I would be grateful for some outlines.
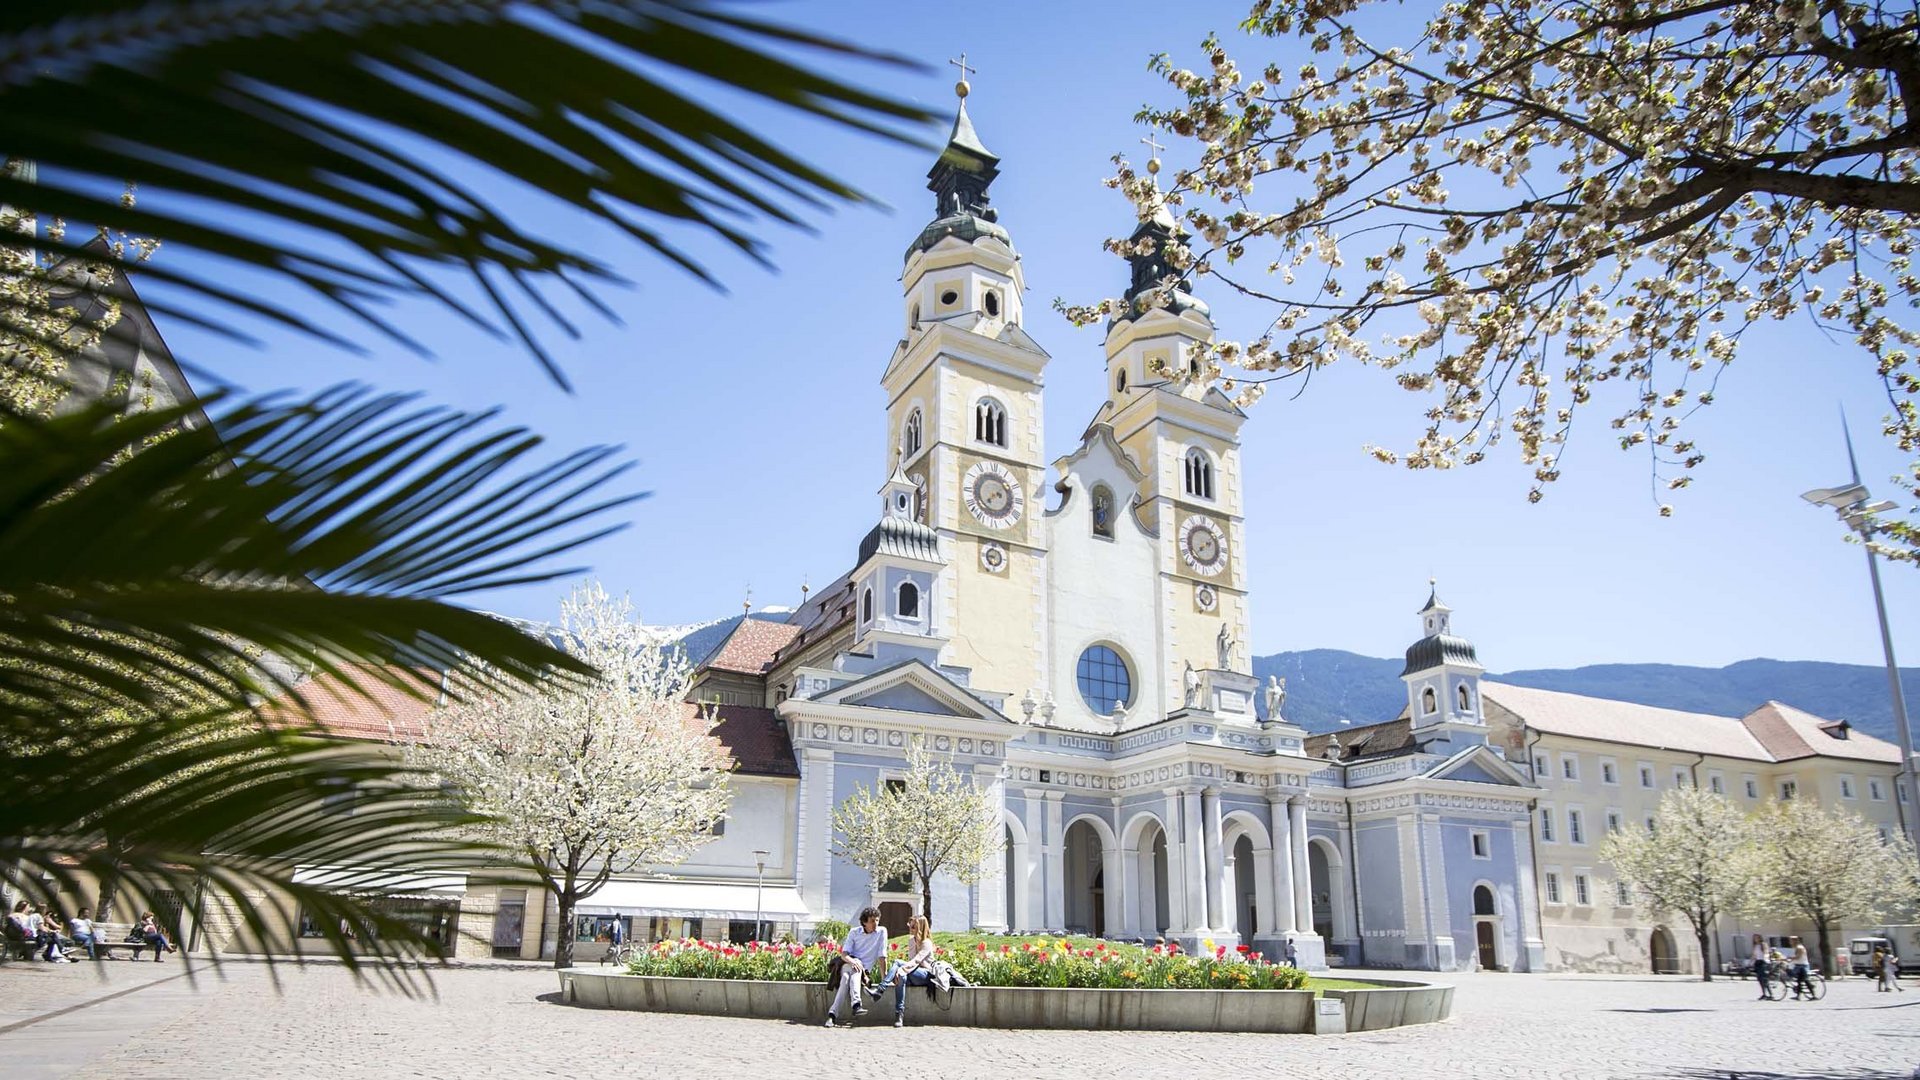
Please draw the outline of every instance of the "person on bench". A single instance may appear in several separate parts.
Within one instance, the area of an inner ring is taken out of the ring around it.
[[[151,912],[144,912],[136,930],[140,939],[153,949],[155,962],[161,962],[165,953],[176,951],[176,947],[168,941],[163,931],[158,927],[156,916]]]
[[[93,921],[90,918],[90,909],[84,906],[77,909],[76,916],[68,922],[68,933],[76,947],[84,948],[89,959],[98,961],[100,957],[97,946],[97,939]]]

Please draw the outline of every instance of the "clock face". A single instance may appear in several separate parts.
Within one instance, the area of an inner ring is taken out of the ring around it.
[[[1180,551],[1184,562],[1196,572],[1206,576],[1218,574],[1226,565],[1227,545],[1224,533],[1218,525],[1202,515],[1191,515],[1183,521],[1180,530]]]
[[[1017,480],[1005,467],[993,462],[979,462],[969,469],[963,483],[967,508],[976,520],[990,528],[1001,529],[1010,527],[1018,521],[1024,506],[1024,495]]]
[[[986,543],[981,547],[980,560],[982,567],[990,573],[998,573],[1005,569],[1007,562],[1007,555],[1005,550],[999,543]]]
[[[1213,612],[1217,606],[1217,595],[1212,585],[1200,584],[1195,591],[1195,598],[1196,606],[1203,612]]]

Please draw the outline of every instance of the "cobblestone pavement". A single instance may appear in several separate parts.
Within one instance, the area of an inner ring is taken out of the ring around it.
[[[1755,1002],[1751,983],[1632,977],[1475,974],[1456,976],[1455,1016],[1446,1023],[1348,1036],[1280,1036],[893,1028],[880,1023],[833,1030],[785,1022],[599,1011],[560,1004],[551,969],[453,970],[435,976],[436,997],[416,1000],[359,986],[339,967],[280,968],[278,993],[264,966],[240,963],[186,980],[178,964],[56,968],[17,964],[0,969],[0,1076],[9,1080],[64,1076],[95,1078],[312,1077],[334,1080],[395,1077],[665,1076],[680,1080],[711,1076],[1090,1077],[1297,1072],[1321,1076],[1696,1078],[1816,1077],[1826,1080],[1906,1080],[1920,1061],[1920,992],[1877,994],[1865,979],[1841,980],[1820,1003]]]

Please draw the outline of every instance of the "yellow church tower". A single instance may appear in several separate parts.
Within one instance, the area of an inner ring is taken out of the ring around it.
[[[939,532],[949,560],[936,595],[938,625],[951,640],[942,662],[971,669],[974,687],[1017,695],[1045,683],[1045,657],[1035,645],[1035,628],[1045,624],[1045,534],[1038,521],[1043,507],[1043,370],[1049,356],[1022,328],[1025,289],[1020,259],[987,196],[1000,160],[983,146],[966,111],[967,82],[955,87],[961,100],[947,145],[927,176],[937,200],[935,216],[906,251],[902,280],[905,331],[881,380],[887,396],[887,469],[898,467],[919,492],[915,514]]]
[[[1139,487],[1139,517],[1158,536],[1158,607],[1166,646],[1161,653],[1166,701],[1183,701],[1187,668],[1250,673],[1249,618],[1244,562],[1244,526],[1239,433],[1246,416],[1226,395],[1200,378],[1196,348],[1212,341],[1214,330],[1208,307],[1179,283],[1168,296],[1158,292],[1168,272],[1162,252],[1179,225],[1163,205],[1130,236],[1132,278],[1125,296],[1130,306],[1110,321],[1105,341],[1108,400],[1098,415],[1146,474]]]

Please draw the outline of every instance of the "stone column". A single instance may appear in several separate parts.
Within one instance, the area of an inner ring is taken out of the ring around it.
[[[1307,844],[1308,840],[1306,822],[1307,798],[1303,795],[1294,797],[1288,804],[1289,836],[1293,876],[1295,919],[1295,929],[1302,933],[1314,933],[1314,928],[1311,895],[1311,880]]]
[[[1203,833],[1200,787],[1194,786],[1184,790],[1182,800],[1183,807],[1182,818],[1184,855],[1182,877],[1186,899],[1187,929],[1197,933],[1208,929],[1207,891],[1205,884],[1208,871]]]
[[[1165,804],[1163,812],[1166,853],[1166,887],[1169,925],[1168,930],[1170,934],[1189,925],[1186,889],[1183,884],[1186,862],[1181,793],[1176,787],[1164,790]],[[1157,912],[1147,912],[1149,922],[1157,921]],[[1153,866],[1148,865],[1142,869],[1145,874],[1154,874]]]
[[[1519,925],[1516,929],[1522,956],[1516,959],[1515,969],[1533,972],[1546,971],[1547,954],[1538,902],[1536,872],[1533,843],[1533,815],[1530,809],[1527,816],[1515,819],[1510,825],[1515,859],[1515,904]]]
[[[1108,874],[1109,897],[1113,896],[1112,885],[1116,878],[1125,883],[1125,892],[1120,905],[1117,934],[1123,937],[1152,937],[1158,930],[1145,925],[1150,919],[1143,916],[1141,908],[1144,896],[1151,891],[1141,879],[1140,856],[1136,849],[1123,847],[1117,850],[1117,862]]]
[[[1287,796],[1272,793],[1269,798],[1271,838],[1272,892],[1275,909],[1270,917],[1275,932],[1282,935],[1299,929],[1296,911],[1294,881],[1294,859]]]
[[[1048,866],[1045,857],[1044,800],[1043,792],[1029,786],[1023,790],[1023,820],[1027,836],[1027,858],[1025,866],[1016,867],[1016,871],[1026,874],[1028,885],[1024,910],[1015,914],[1022,921],[1016,928],[1025,932],[1045,929],[1045,899],[1048,890],[1047,875]]]
[[[834,760],[832,750],[807,746],[802,752],[802,789],[796,800],[796,881],[806,906],[820,918],[832,918],[835,907],[830,891],[831,875],[831,817],[833,808]]]
[[[1203,848],[1205,865],[1204,888],[1207,907],[1207,928],[1217,932],[1223,930],[1229,923],[1223,903],[1223,881],[1225,870],[1219,792],[1217,788],[1207,788],[1201,793],[1202,805]]]
[[[1007,930],[1012,913],[1006,910],[1007,891],[1011,883],[1003,873],[1007,860],[1004,849],[997,848],[991,857],[981,884],[976,887],[977,901],[976,924],[985,931]],[[1004,780],[999,766],[975,765],[973,772],[974,784],[990,794],[988,817],[998,828],[998,835],[1004,838],[1008,831],[1001,817],[1004,810]]]
[[[1045,860],[1047,865],[1044,907],[1047,930],[1063,932],[1066,922],[1064,909],[1066,880],[1064,858],[1063,807],[1064,791],[1048,790],[1043,794],[1046,801],[1045,816],[1046,827]]]

